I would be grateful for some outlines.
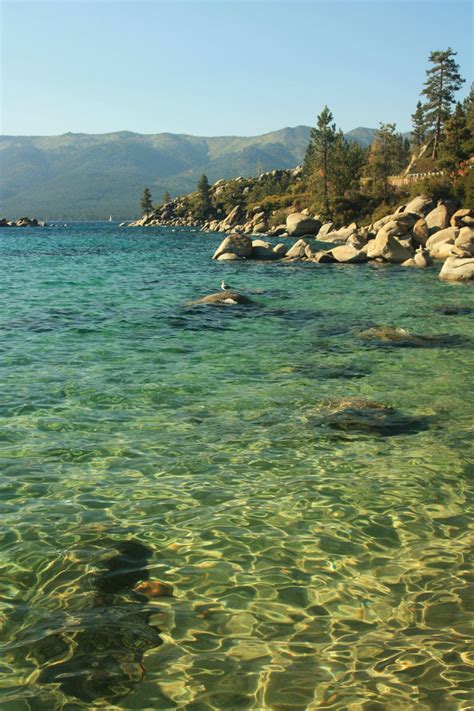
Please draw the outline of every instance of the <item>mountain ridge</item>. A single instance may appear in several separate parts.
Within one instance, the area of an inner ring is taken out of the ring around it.
[[[205,172],[211,182],[221,178],[256,175],[259,170],[293,168],[303,161],[311,130],[310,126],[300,125],[295,127],[286,127],[255,136],[223,136],[209,137],[170,133],[142,134],[126,130],[100,134],[77,133],[69,132],[55,136],[0,136],[0,213],[14,219],[30,213],[41,219],[59,218],[70,219],[105,219],[111,214],[118,220],[139,216],[139,200],[145,186],[150,188],[155,202],[159,203],[165,190],[174,195],[192,192],[200,175]],[[377,130],[360,127],[345,134],[347,139],[369,146]]]

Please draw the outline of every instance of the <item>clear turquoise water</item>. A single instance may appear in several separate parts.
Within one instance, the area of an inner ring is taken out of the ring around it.
[[[472,287],[439,283],[435,271],[364,265],[344,266],[214,262],[209,258],[221,238],[182,230],[125,229],[95,224],[36,230],[1,230],[0,257],[2,267],[0,443],[1,678],[0,706],[7,711],[34,709],[351,709],[356,710],[471,709],[473,656],[469,649],[473,600],[469,548],[472,543],[472,346],[474,313],[439,314],[439,306],[474,306]],[[175,597],[147,599],[127,589],[100,599],[96,581],[126,539],[142,543],[151,551],[146,564],[150,577],[172,584]],[[394,435],[332,429],[325,420],[329,402],[352,397],[375,399],[425,423],[424,427]],[[450,335],[433,347],[392,347],[358,337],[359,331],[376,325],[403,327],[415,333]],[[256,307],[186,307],[186,301],[217,290],[222,277],[257,301]]]

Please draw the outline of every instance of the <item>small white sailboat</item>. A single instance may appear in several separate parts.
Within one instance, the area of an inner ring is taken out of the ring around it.
[[[109,219],[108,221],[110,222],[114,221],[112,219],[112,214],[111,216],[110,214]]]

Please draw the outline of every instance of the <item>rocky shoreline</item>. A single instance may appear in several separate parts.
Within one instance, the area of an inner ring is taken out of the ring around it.
[[[251,214],[244,215],[240,206],[236,206],[221,220],[201,223],[184,218],[173,217],[179,198],[164,206],[153,214],[135,222],[131,226],[192,226],[208,232],[230,232],[215,252],[213,258],[220,261],[233,261],[249,259],[299,261],[322,263],[363,263],[369,261],[385,262],[408,267],[422,268],[433,265],[435,261],[444,261],[439,278],[448,281],[468,281],[474,279],[474,210],[455,206],[447,201],[434,202],[430,197],[420,195],[372,224],[358,226],[356,222],[335,230],[332,222],[322,223],[317,215],[311,215],[308,210],[288,214],[284,223],[269,230],[264,211],[253,210]],[[299,238],[289,247],[283,241],[275,246],[262,237]],[[314,240],[332,245],[326,250],[313,248],[311,244]],[[219,181],[212,188],[219,187]]]
[[[6,218],[0,218],[0,227],[41,227],[46,226],[46,223],[38,220],[35,218],[23,217],[16,220],[9,220]]]

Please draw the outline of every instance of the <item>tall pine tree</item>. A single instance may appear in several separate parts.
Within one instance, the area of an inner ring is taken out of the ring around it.
[[[411,115],[412,121],[412,141],[414,145],[418,147],[422,145],[426,137],[426,133],[425,118],[423,109],[421,101],[418,101],[417,103],[415,112]]]
[[[390,194],[390,186],[389,177],[397,174],[407,165],[408,159],[408,152],[401,134],[396,132],[396,124],[392,123],[381,123],[374,140],[371,146],[367,168],[368,175],[372,180],[372,188],[374,194],[379,194],[386,203]]]
[[[457,53],[450,48],[445,51],[437,51],[431,52],[429,59],[433,66],[427,70],[427,77],[422,94],[427,98],[423,108],[426,126],[433,138],[432,158],[436,158],[438,150],[442,137],[445,124],[451,113],[451,105],[455,102],[454,95],[464,81],[459,72],[459,67],[454,58]]]
[[[140,206],[143,214],[148,215],[153,209],[151,194],[149,189],[145,188],[141,199]]]
[[[197,210],[199,219],[203,220],[208,217],[212,207],[210,187],[209,182],[207,177],[204,173],[200,178],[197,184],[198,200],[198,208]]]
[[[310,186],[315,198],[320,201],[325,217],[329,218],[331,214],[330,195],[330,186],[332,174],[333,158],[333,153],[337,140],[337,133],[331,110],[326,106],[317,118],[317,126],[311,130],[310,141],[306,153],[304,165],[304,169],[309,178]]]
[[[455,110],[451,117],[447,120],[445,126],[444,139],[440,149],[440,158],[439,165],[446,170],[452,182],[456,182],[461,170],[463,162],[469,157],[472,146],[472,134],[467,124],[466,112],[461,104],[457,103]]]

